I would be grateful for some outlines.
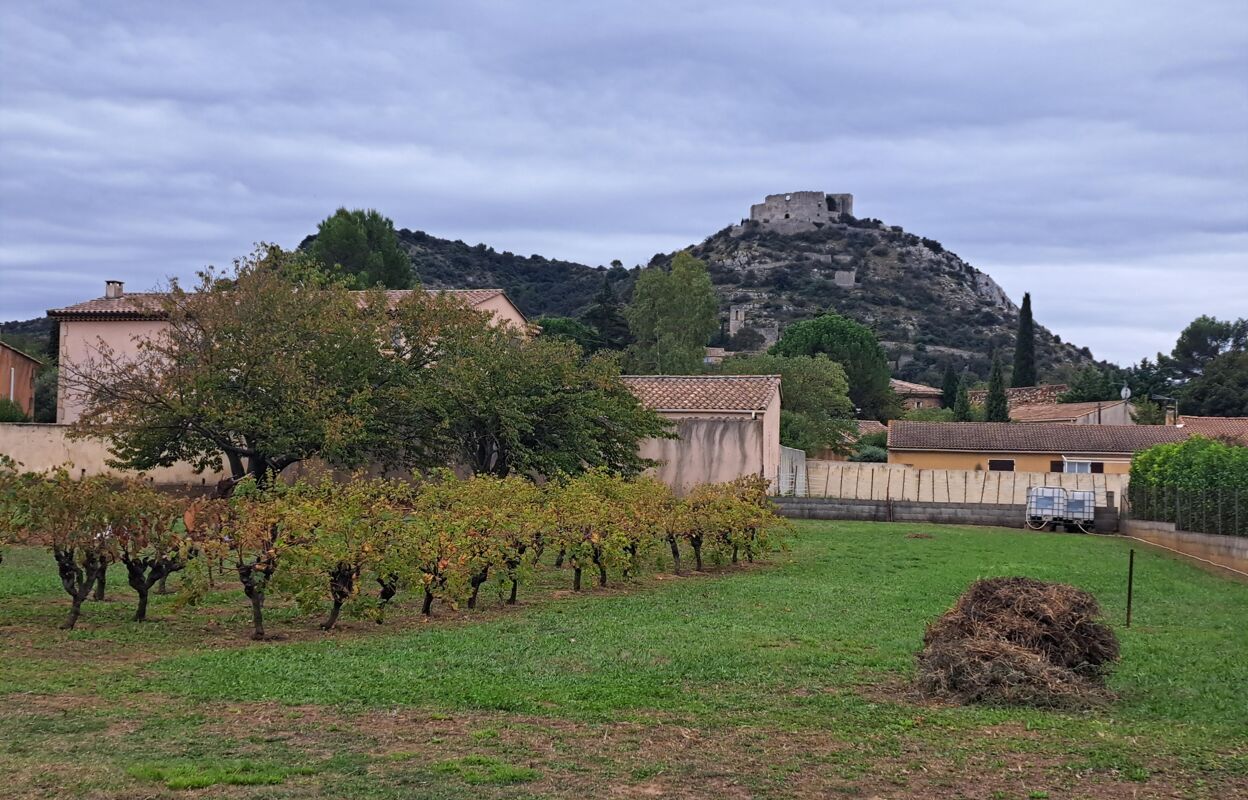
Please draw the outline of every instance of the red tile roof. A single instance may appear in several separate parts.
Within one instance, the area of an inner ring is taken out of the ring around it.
[[[741,412],[765,410],[780,389],[780,375],[715,375],[711,376],[622,376],[623,383],[649,408],[659,411],[708,411]]]
[[[1011,408],[1009,412],[1011,420],[1018,422],[1071,422],[1086,415],[1095,413],[1099,407],[1102,411],[1122,405],[1125,401],[1082,402],[1078,403],[1050,403],[1021,405]]]
[[[1186,431],[1191,435],[1197,434],[1211,438],[1219,438],[1235,440],[1242,444],[1248,445],[1248,417],[1219,417],[1185,416],[1180,415],[1178,419],[1180,429]]]
[[[875,420],[857,420],[858,436],[885,432],[888,430],[887,426]]]
[[[921,422],[894,420],[889,424],[889,450],[935,450],[969,452],[1066,453],[1101,453],[1130,454],[1157,444],[1183,441],[1192,434],[1177,427],[1157,425],[1076,425],[1061,423],[1037,423],[1029,424],[978,422]]]
[[[89,319],[142,320],[163,319],[167,315],[161,303],[165,293],[127,293],[115,298],[101,297],[62,308],[48,310],[48,316],[58,319]],[[489,300],[506,293],[500,289],[432,289],[428,290],[389,290],[385,292],[388,303],[394,304],[415,291],[423,291],[433,294],[448,294],[463,299],[469,306],[474,308]]]
[[[894,392],[902,396],[939,396],[943,394],[942,390],[937,388],[921,384],[895,379],[890,379],[890,385]]]

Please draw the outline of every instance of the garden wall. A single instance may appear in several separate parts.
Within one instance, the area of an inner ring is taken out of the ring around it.
[[[650,472],[681,495],[698,484],[723,482],[747,475],[765,475],[772,478],[777,468],[773,465],[768,469],[768,461],[778,461],[778,454],[772,460],[766,457],[764,422],[763,418],[732,417],[716,418],[683,417],[673,420],[678,439],[646,439],[641,444],[639,450],[641,457],[662,462]]]
[[[780,497],[775,499],[781,514],[788,518],[805,519],[915,522],[947,524],[985,525],[1017,528],[1024,528],[1025,504],[1008,504],[929,502],[894,500]],[[1115,508],[1099,507],[1095,509],[1095,528],[1097,532],[1112,532],[1118,529],[1118,512]]]
[[[1172,550],[1181,554],[1201,559],[1248,575],[1248,537],[1242,536],[1210,534],[1176,530],[1174,523],[1131,519],[1125,519],[1122,523],[1122,532],[1131,537]]]
[[[99,439],[70,439],[67,434],[70,426],[57,424],[0,424],[0,453],[16,460],[23,469],[38,472],[72,464],[72,473],[76,476],[111,475],[136,477],[137,473],[109,467],[106,462],[111,456],[105,442]],[[208,471],[197,475],[189,464],[179,464],[171,467],[154,469],[145,474],[154,484],[172,486],[214,486],[225,474]]]
[[[1096,491],[1096,505],[1117,507],[1128,479],[1126,475],[1029,472],[999,472],[953,469],[917,469],[903,465],[841,462],[811,459],[807,465],[807,496],[864,500],[892,500],[937,503],[1006,505],[1025,504],[1028,486],[1052,486],[1075,490]]]

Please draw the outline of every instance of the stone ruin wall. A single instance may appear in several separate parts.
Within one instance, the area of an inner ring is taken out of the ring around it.
[[[842,213],[853,215],[853,195],[848,193],[831,194],[815,191],[799,191],[790,193],[767,195],[763,202],[751,206],[750,219],[780,233],[792,233],[812,230],[826,223],[836,221]]]

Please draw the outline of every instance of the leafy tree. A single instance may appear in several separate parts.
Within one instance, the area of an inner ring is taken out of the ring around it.
[[[1010,386],[1017,387],[1033,386],[1037,383],[1035,353],[1035,331],[1031,305],[1030,293],[1025,293],[1020,311]],[[992,413],[988,417],[992,421]]]
[[[942,385],[942,391],[941,404],[944,409],[951,409],[956,402],[960,382],[952,363],[946,364]]]
[[[842,365],[848,378],[850,399],[858,409],[860,418],[884,420],[897,417],[900,412],[900,403],[890,384],[890,370],[886,354],[870,329],[837,314],[829,313],[815,319],[795,323],[788,328],[772,350],[775,354],[785,356],[813,356],[821,353]]]
[[[852,462],[887,463],[887,450],[880,447],[869,445],[864,445],[857,448],[853,454],[849,456],[848,461]]]
[[[111,441],[115,465],[141,470],[187,461],[199,468],[220,468],[223,454],[234,481],[251,474],[262,485],[288,465],[317,455],[335,466],[355,467],[374,462],[413,466],[438,462],[441,451],[431,453],[443,414],[434,397],[441,379],[432,371],[405,370],[380,347],[392,325],[382,293],[355,294],[309,269],[302,284],[287,277],[304,261],[275,247],[263,247],[228,273],[201,272],[197,291],[188,292],[175,285],[162,301],[169,323],[163,332],[140,342],[135,356],[124,355],[102,345],[91,357],[65,368],[63,379],[85,402],[75,435],[103,435]],[[417,348],[440,335],[436,324],[425,325],[422,339],[411,322],[413,315],[428,321],[451,302],[413,306],[427,314],[404,313],[408,347]]]
[[[19,404],[7,398],[0,398],[0,423],[21,423],[30,421],[28,417]]]
[[[811,357],[759,354],[727,358],[717,369],[723,374],[780,375],[782,383],[781,443],[787,446],[801,449],[812,455],[827,448],[843,450],[848,436],[857,432],[853,419],[853,408],[848,393],[848,382],[843,367],[822,354]]]
[[[338,275],[350,278],[358,289],[379,286],[390,289],[409,289],[415,281],[410,259],[400,246],[391,220],[374,210],[340,208],[318,225],[318,232],[309,249],[311,257]]]
[[[1003,371],[1000,359],[996,357],[993,362],[985,404],[985,413],[986,421],[993,422],[1009,422],[1010,418]]]
[[[911,409],[906,411],[902,418],[909,421],[921,421],[938,422],[955,421],[955,414],[954,409],[956,405],[957,392],[955,394],[955,399],[954,403],[948,407],[936,409],[930,408]]]
[[[1184,413],[1205,416],[1230,416],[1241,417],[1248,416],[1248,351],[1242,351],[1222,353],[1213,359],[1203,368],[1202,373],[1184,386],[1180,402]]]
[[[184,569],[196,551],[193,540],[188,536],[184,518],[186,503],[136,481],[113,493],[110,499],[110,531],[113,538],[115,557],[126,567],[128,583],[138,596],[138,605],[133,619],[137,622],[145,621],[151,589],[170,575]]]
[[[1224,353],[1231,352],[1242,352],[1248,345],[1248,319],[1243,318],[1233,321],[1223,321],[1203,314],[1187,326],[1181,333],[1170,355],[1158,357],[1159,365],[1181,384],[1201,376],[1212,361]]]
[[[707,341],[718,328],[718,303],[705,264],[683,250],[673,258],[670,270],[655,267],[642,271],[635,284],[632,302],[625,312],[634,341],[630,351],[641,372],[653,374],[690,374],[698,371],[703,363]]]
[[[746,352],[758,350],[765,344],[765,337],[753,327],[745,326],[738,330],[728,341],[727,345],[728,349],[739,352]]]
[[[1086,366],[1079,371],[1071,382],[1068,391],[1059,396],[1059,401],[1064,403],[1106,401],[1116,400],[1120,398],[1121,386],[1117,384],[1109,370],[1102,369],[1094,366]]]
[[[954,420],[959,422],[974,421],[974,414],[970,403],[968,389],[964,380],[959,387],[958,394],[953,409]]]
[[[633,341],[629,326],[629,322],[626,318],[622,306],[616,296],[609,274],[603,276],[602,287],[594,297],[592,303],[580,317],[580,321],[596,332],[596,346],[592,349],[625,350]],[[622,270],[619,260],[611,262],[614,270],[618,264]],[[584,348],[588,351],[592,348]]]
[[[507,328],[486,326],[464,339],[438,362],[436,370],[442,376],[448,411],[448,433],[460,461],[477,473],[556,476],[577,474],[588,468],[601,467],[631,475],[649,466],[637,453],[641,439],[667,435],[667,422],[641,404],[621,381],[617,356],[603,352],[585,359],[577,345],[557,339],[526,340]]]
[[[597,331],[593,328],[581,321],[570,317],[542,317],[537,320],[537,324],[540,328],[542,337],[558,338],[575,343],[586,353],[591,353],[601,348],[601,339]]]

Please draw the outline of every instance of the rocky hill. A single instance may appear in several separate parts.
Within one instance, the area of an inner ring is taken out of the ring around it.
[[[986,379],[994,350],[1009,364],[1019,309],[994,280],[936,242],[874,220],[833,213],[806,225],[790,218],[775,222],[752,219],[725,228],[689,249],[707,264],[720,298],[724,330],[717,344],[772,342],[788,323],[833,310],[872,326],[894,360],[896,377],[939,385],[946,362]],[[497,251],[483,244],[472,246],[404,229],[398,234],[424,284],[431,287],[503,287],[527,315],[574,315],[585,308],[607,274],[621,297],[628,298],[638,269],[606,268]],[[1042,375],[1093,361],[1090,351],[1065,343],[1037,323],[1037,362]],[[647,266],[664,266],[674,254],[657,254]]]

